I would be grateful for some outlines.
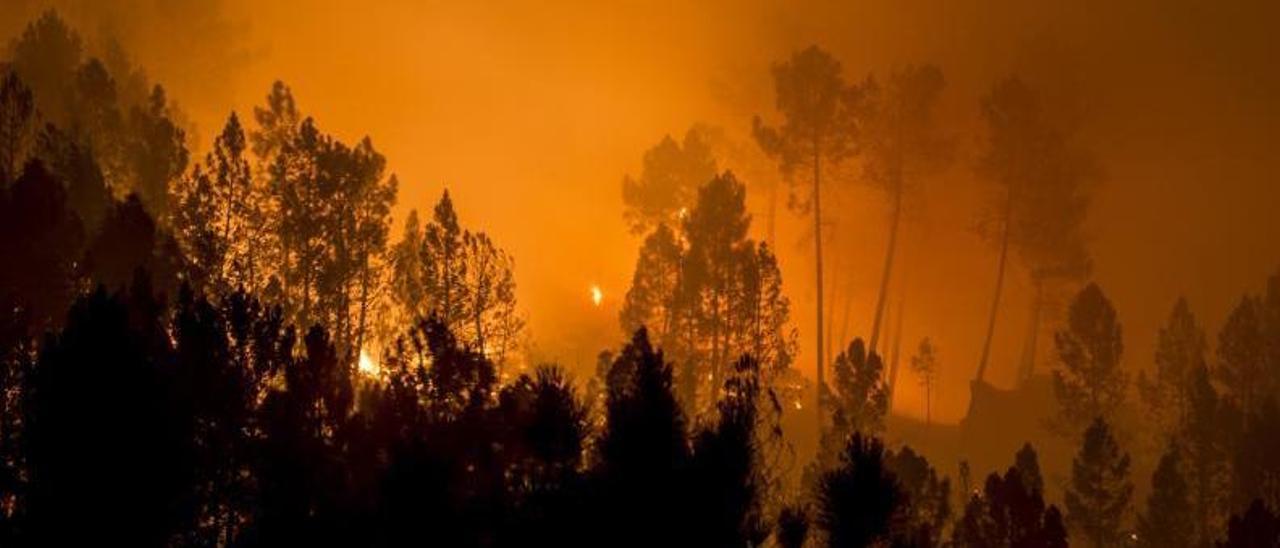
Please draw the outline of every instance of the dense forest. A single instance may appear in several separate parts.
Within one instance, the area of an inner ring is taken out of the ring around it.
[[[1173,303],[1147,367],[1125,366],[1122,322],[1104,288],[1091,281],[1092,262],[1082,224],[1105,170],[1047,107],[1034,87],[1015,76],[995,83],[977,108],[986,126],[974,170],[989,188],[977,231],[993,248],[990,308],[973,317],[986,328],[967,428],[1000,429],[980,420],[979,401],[1006,276],[1025,275],[1036,295],[1018,373],[1020,388],[1040,387],[1051,412],[986,475],[963,457],[946,461],[889,435],[894,390],[916,381],[924,392],[924,429],[934,428],[929,407],[945,351],[926,337],[905,352],[892,322],[899,228],[943,167],[957,162],[954,140],[932,114],[946,86],[942,68],[927,64],[851,79],[835,56],[815,45],[778,60],[770,75],[776,101],[753,120],[752,143],[786,184],[785,206],[813,226],[806,248],[816,266],[817,332],[799,333],[772,238],[754,239],[747,192],[768,191],[770,232],[780,189],[735,174],[728,138],[700,124],[641,153],[642,169],[620,185],[626,223],[641,243],[614,340],[599,340],[593,375],[527,359],[526,311],[517,302],[516,259],[445,191],[429,212],[412,211],[392,226],[400,182],[370,138],[345,143],[308,114],[288,84],[276,82],[250,114],[230,113],[200,154],[180,103],[118,47],[92,46],[55,11],[48,11],[4,46],[0,68],[0,546],[399,546],[805,546],[1108,547],[1280,546],[1280,273],[1258,273],[1266,291],[1243,296],[1212,340],[1185,299]],[[824,187],[857,183],[883,194],[889,215],[887,255],[858,257],[878,273],[871,330],[862,337],[839,332],[830,294],[824,305]],[[801,409],[817,418],[817,451],[801,455],[783,422]],[[812,350],[817,376],[801,375],[795,358]],[[1044,471],[1051,457],[1067,464],[1061,474]]]

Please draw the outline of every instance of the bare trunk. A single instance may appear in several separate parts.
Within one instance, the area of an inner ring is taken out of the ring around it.
[[[832,335],[832,331],[834,326],[834,311],[838,293],[827,295],[827,307],[825,316],[826,324],[824,327],[825,331],[825,344],[824,348],[826,356],[834,356],[832,347],[834,343]],[[841,278],[839,268],[833,268],[832,279],[836,280],[837,286],[833,286],[833,289],[839,288],[839,281]],[[836,257],[837,265],[839,260],[839,252]]]
[[[926,381],[925,386],[926,393],[925,397],[926,419],[926,424],[927,426],[931,425],[931,395],[932,381]]]
[[[868,350],[872,352],[876,350],[892,272],[901,217],[902,201],[902,184],[899,177],[895,187],[889,237],[886,254],[869,343]]]
[[[823,425],[823,400],[822,393],[825,387],[824,376],[825,363],[823,337],[823,307],[824,303],[823,294],[822,227],[821,223],[820,166],[820,150],[818,144],[818,140],[815,135],[813,151],[813,199],[816,277],[816,367],[818,388],[816,409],[820,433]]]
[[[889,385],[887,410],[891,414],[893,407],[893,403],[896,390],[900,361],[900,355],[903,326],[903,301],[900,299],[898,309],[896,313],[893,342],[892,345],[892,357],[890,362],[889,377]]]
[[[777,205],[778,183],[776,179],[771,179],[769,197],[769,206],[767,218],[767,241],[770,246],[776,248],[776,215]]]
[[[1034,372],[1034,368],[1037,355],[1037,347],[1041,321],[1041,315],[1043,307],[1043,281],[1039,279],[1033,279],[1034,294],[1032,299],[1027,333],[1022,354],[1018,379],[1020,384],[1028,381]]]
[[[841,313],[841,330],[837,339],[838,348],[842,348],[847,343],[851,310],[853,306],[853,293],[852,288],[853,284],[851,279],[847,279],[846,284],[849,289],[844,296],[844,301]]]
[[[980,359],[975,377],[975,381],[983,381],[990,354],[990,349],[1002,292],[1005,274],[1010,238],[1012,199],[1012,188],[1010,188],[1005,208],[1000,251],[998,262],[997,275],[985,338]]]
[[[356,336],[356,346],[357,352],[363,351],[363,342],[366,329],[367,315],[369,304],[369,286],[370,286],[368,258],[365,257],[361,275],[361,281],[360,308],[359,312]]]

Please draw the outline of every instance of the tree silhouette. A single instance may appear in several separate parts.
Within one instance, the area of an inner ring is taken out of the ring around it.
[[[59,325],[62,317],[77,295],[77,264],[80,257],[85,236],[80,220],[70,208],[62,184],[36,159],[27,164],[21,176],[11,185],[0,190],[0,235],[0,255],[9,266],[0,270],[0,303],[4,304],[5,316],[20,319],[22,335],[37,336],[47,329]]]
[[[830,427],[823,428],[820,457],[829,460],[844,449],[840,446],[856,432],[871,435],[881,432],[884,427],[884,418],[888,411],[888,388],[884,378],[881,358],[876,354],[867,352],[862,339],[858,338],[851,342],[848,348],[836,357],[833,368],[835,390],[824,394],[832,410]]]
[[[1276,367],[1268,363],[1267,344],[1264,332],[1264,313],[1260,299],[1247,295],[1232,309],[1218,337],[1218,365],[1214,370],[1215,376],[1225,390],[1224,395],[1230,399],[1236,407],[1246,414],[1254,412],[1263,404],[1267,395],[1274,394],[1280,375],[1275,371]]]
[[[768,486],[763,463],[764,448],[758,437],[760,426],[761,371],[759,363],[750,357],[743,356],[726,379],[723,395],[718,404],[719,417],[713,428],[703,430],[695,436],[689,473],[693,484],[694,493],[691,507],[708,509],[684,541],[692,544],[710,546],[761,545],[769,533],[763,513],[763,500]]]
[[[1067,533],[1063,524],[1062,516],[1056,506],[1045,505],[1037,455],[1028,443],[1018,453],[1015,465],[1006,470],[1003,476],[993,473],[987,478],[981,495],[976,494],[969,499],[962,517],[953,530],[952,544],[961,547],[1063,547],[1067,546]]]
[[[783,294],[781,274],[773,251],[747,237],[751,219],[746,212],[745,187],[728,171],[699,187],[696,206],[683,217],[678,235],[660,224],[644,242],[619,319],[626,330],[652,325],[655,339],[680,369],[677,393],[691,417],[713,412],[728,371],[738,357],[750,354],[760,363],[763,384],[788,403],[794,399],[792,360],[796,351],[796,333],[790,326],[790,300]]]
[[[128,122],[132,138],[126,144],[126,155],[133,184],[132,188],[139,196],[153,218],[167,222],[170,211],[169,187],[185,172],[190,156],[185,144],[185,132],[177,126],[173,120],[172,108],[162,87],[157,85],[153,88],[145,107],[134,107],[130,113]]]
[[[949,478],[941,478],[924,457],[917,454],[908,446],[896,452],[889,452],[886,456],[886,466],[898,480],[899,488],[904,499],[904,522],[895,525],[898,537],[918,546],[937,546],[942,544],[942,534],[951,519],[951,487]]]
[[[66,189],[69,206],[74,210],[84,226],[86,235],[93,235],[98,231],[104,218],[114,203],[111,190],[92,150],[88,146],[77,141],[74,137],[52,125],[46,125],[36,139],[36,155],[63,183]]]
[[[232,112],[213,145],[213,149],[206,157],[203,168],[198,163],[190,176],[183,178],[176,192],[175,229],[190,261],[189,271],[196,272],[197,286],[224,295],[240,286],[253,290],[259,286],[258,274],[266,267],[257,261],[259,249],[266,244],[260,202],[265,198],[253,181],[246,153],[246,136],[237,116]]]
[[[1077,296],[1070,307],[1066,329],[1058,332],[1055,338],[1062,367],[1054,371],[1054,392],[1061,406],[1060,414],[1055,425],[1067,433],[1079,432],[1094,419],[1112,417],[1123,401],[1127,387],[1127,375],[1120,369],[1120,360],[1123,349],[1121,330],[1113,306],[1096,284],[1089,284]]]
[[[639,177],[624,176],[622,184],[624,215],[633,234],[644,234],[663,224],[677,224],[696,199],[698,188],[717,175],[718,171],[706,128],[695,126],[688,130],[680,143],[667,134],[657,145],[645,152]]]
[[[1238,424],[1237,414],[1218,394],[1210,382],[1207,368],[1201,367],[1193,371],[1189,399],[1189,415],[1180,437],[1184,440],[1187,457],[1185,462],[1194,513],[1195,542],[1200,545],[1212,543],[1217,537],[1226,518],[1223,508],[1228,502],[1226,498],[1230,481],[1230,447],[1233,434],[1229,425]]]
[[[1042,309],[1047,301],[1046,284],[1057,281],[1072,281],[1084,278],[1092,267],[1080,228],[1089,203],[1084,188],[1098,176],[1090,154],[1073,145],[1067,133],[1052,122],[1037,93],[1016,77],[1001,82],[982,100],[982,113],[989,131],[977,171],[994,184],[991,209],[984,220],[982,231],[985,236],[998,242],[999,254],[995,288],[977,378],[984,378],[1002,293],[1010,247],[1018,253],[1030,276],[1034,292],[1028,335],[1019,377],[1022,381],[1030,376],[1034,363]]]
[[[260,510],[250,535],[257,544],[272,544],[288,541],[317,542],[341,542],[350,535],[342,506],[346,499],[344,491],[350,471],[344,469],[342,457],[355,392],[352,383],[353,364],[341,359],[324,328],[315,325],[304,338],[303,354],[285,362],[282,373],[283,386],[266,394],[261,409],[265,439],[255,473],[259,483]]]
[[[619,315],[620,323],[625,332],[633,332],[642,326],[646,327],[651,336],[669,355],[690,355],[693,342],[693,330],[689,327],[688,296],[682,293],[687,285],[683,272],[686,249],[683,240],[667,224],[658,224],[645,239],[639,251],[630,287],[625,296]],[[688,402],[687,408],[693,408],[693,402]]]
[[[420,229],[416,212],[410,214],[401,240],[390,249],[392,300],[398,310],[397,315],[408,322],[434,315],[465,344],[472,346],[501,368],[519,344],[524,322],[517,308],[514,273],[514,259],[497,245],[483,232],[473,232],[460,226],[452,200],[446,190],[435,207],[432,221]]]
[[[1254,500],[1243,515],[1233,515],[1229,521],[1226,542],[1217,544],[1224,548],[1238,548],[1273,547],[1280,544],[1280,517],[1276,516],[1261,500]]]
[[[330,326],[341,353],[357,353],[369,328],[369,312],[379,288],[390,218],[390,208],[395,199],[397,184],[394,176],[384,178],[385,158],[375,150],[368,137],[352,148],[319,131],[311,117],[303,120],[296,131],[288,133],[271,166],[271,209],[279,216],[274,228],[280,251],[279,263],[284,295],[296,324],[306,325],[320,321]],[[255,147],[263,142],[272,127],[265,127],[255,134]],[[291,103],[275,96],[268,99]],[[270,124],[277,120],[264,114]]]
[[[587,412],[562,370],[554,366],[542,366],[533,376],[523,375],[500,394],[499,412],[506,431],[501,439],[510,440],[507,475],[510,512],[515,515],[503,536],[519,543],[552,543],[573,537],[566,532],[574,527],[581,511],[577,504],[582,492],[582,463],[588,435]]]
[[[165,161],[162,157],[145,158],[136,163],[132,154],[135,141],[146,137],[133,134],[130,130],[143,130],[142,126],[132,126],[122,111],[114,80],[99,59],[91,58],[77,69],[70,82],[71,97],[68,101],[68,119],[63,125],[74,138],[92,151],[105,178],[112,187],[124,189],[136,194],[147,192],[147,207],[159,207],[165,196],[162,188],[150,186],[144,189],[135,168],[150,160]],[[152,216],[164,214],[165,210],[149,210]]]
[[[819,481],[817,523],[825,533],[827,546],[870,546],[886,542],[891,538],[893,523],[905,505],[907,499],[899,490],[896,476],[886,468],[884,446],[878,439],[855,432],[849,439],[838,467],[824,474]]]
[[[1182,449],[1176,441],[1170,441],[1152,477],[1152,489],[1147,501],[1145,513],[1138,516],[1136,532],[1138,543],[1143,546],[1176,548],[1193,546],[1195,535],[1195,521],[1192,503],[1183,465]]]
[[[911,358],[911,366],[925,392],[925,408],[926,424],[931,423],[931,414],[932,392],[938,374],[936,353],[931,341],[927,337],[920,342],[916,355]]]
[[[171,295],[176,293],[177,279],[182,259],[175,240],[150,217],[138,196],[131,193],[124,201],[115,203],[108,212],[96,236],[90,240],[86,250],[83,266],[91,281],[113,288],[125,287],[138,270],[146,271],[155,281],[155,286],[165,294]]]
[[[794,506],[786,506],[781,510],[777,519],[775,535],[775,539],[778,545],[783,548],[802,548],[809,536],[810,522],[808,515],[802,507]]]
[[[1121,543],[1123,522],[1128,511],[1133,488],[1128,479],[1130,460],[1128,453],[1122,454],[1106,422],[1100,418],[1094,421],[1084,434],[1080,450],[1073,462],[1071,479],[1066,491],[1065,500],[1068,524],[1096,547],[1111,546]]]
[[[906,194],[917,187],[923,179],[946,165],[949,159],[949,142],[940,135],[933,118],[933,109],[944,86],[942,72],[933,65],[905,66],[893,71],[882,89],[872,81],[864,86],[868,105],[860,112],[859,134],[866,178],[886,193],[890,203],[890,217],[886,253],[868,347],[876,352],[898,243],[898,236]]]
[[[162,327],[162,305],[153,300],[145,276],[136,279],[132,291],[109,294],[101,288],[75,302],[62,332],[50,338],[33,373],[25,407],[25,434],[29,449],[29,542],[39,545],[90,543],[104,541],[134,545],[160,545],[178,530],[184,477],[190,466],[182,436],[183,428],[172,408],[166,389],[172,372],[172,352]]]
[[[71,86],[74,74],[81,62],[83,43],[81,39],[54,10],[48,10],[26,26],[21,35],[9,45],[10,68],[32,90],[37,108],[43,116],[59,125],[65,125],[71,105]]]
[[[1236,445],[1232,466],[1235,483],[1232,500],[1233,504],[1239,507],[1254,499],[1260,499],[1271,508],[1280,508],[1280,468],[1276,465],[1280,460],[1280,408],[1273,394],[1252,413],[1245,416],[1245,425]]]
[[[35,108],[32,93],[13,71],[3,71],[0,75],[0,188],[7,187],[18,177],[21,164],[30,146],[35,127]]]
[[[861,98],[859,93],[846,87],[841,74],[841,64],[829,54],[814,45],[793,54],[789,60],[774,66],[775,106],[785,120],[778,128],[767,127],[758,116],[753,122],[755,137],[765,153],[777,160],[783,174],[789,174],[802,167],[811,173],[811,185],[807,198],[807,209],[812,210],[817,300],[816,305],[817,320],[815,324],[817,379],[819,390],[817,408],[820,424],[822,420],[822,404],[821,387],[824,383],[825,360],[823,339],[824,321],[822,232],[823,228],[821,201],[823,165],[829,168],[852,156],[854,139],[852,114]]]
[[[1154,424],[1158,425],[1158,436],[1164,438],[1176,432],[1186,422],[1189,409],[1189,393],[1193,373],[1206,365],[1205,358],[1206,345],[1204,332],[1195,319],[1185,299],[1179,298],[1166,324],[1158,333],[1155,355],[1155,370],[1149,378],[1145,372],[1140,372],[1137,381],[1138,390]]]
[[[595,472],[600,491],[599,515],[590,515],[601,532],[622,545],[641,546],[673,541],[683,536],[686,520],[694,519],[682,511],[684,485],[681,480],[690,457],[685,418],[672,392],[672,370],[661,352],[652,348],[646,332],[642,327],[616,358],[609,373],[607,412],[607,428],[601,435],[597,446],[599,463]]]

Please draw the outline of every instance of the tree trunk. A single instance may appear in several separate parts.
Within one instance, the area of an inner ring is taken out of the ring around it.
[[[769,200],[767,220],[767,241],[770,246],[776,249],[776,219],[778,184],[777,179],[771,179],[769,196]]]
[[[925,384],[925,388],[926,392],[925,396],[926,418],[926,426],[931,425],[931,395],[932,381],[928,379]]]
[[[1005,210],[996,280],[986,333],[984,340],[982,351],[975,378],[979,382],[983,381],[987,364],[1003,287],[1010,237],[1012,200],[1012,188],[1010,188]]]
[[[891,277],[901,217],[902,201],[902,184],[899,176],[895,187],[893,201],[893,208],[886,254],[870,338],[868,345],[868,352],[876,351],[882,319]]]
[[[849,289],[844,296],[844,301],[841,313],[841,330],[836,340],[837,349],[842,349],[849,341],[848,335],[850,318],[851,311],[853,307],[853,294],[852,287],[854,285],[851,278],[846,280],[846,285]]]
[[[832,335],[833,335],[835,305],[838,296],[838,292],[826,296],[827,298],[827,307],[825,317],[826,324],[824,327],[825,331],[824,336],[824,347],[826,356],[834,356],[832,347],[834,343]],[[839,268],[833,268],[831,279],[835,280],[837,285],[833,286],[833,290],[840,286],[839,281],[841,277],[839,273]],[[839,252],[836,256],[837,266],[839,262]]]
[[[821,178],[820,163],[820,150],[815,136],[813,151],[813,211],[815,251],[816,295],[816,374],[818,386],[816,410],[820,433],[823,422],[823,412],[824,366],[825,366],[823,336],[823,307],[824,303],[823,294],[823,276],[821,206],[820,185]]]
[[[900,361],[900,355],[903,326],[903,301],[900,299],[898,309],[896,313],[893,342],[892,345],[892,357],[890,361],[889,374],[889,387],[887,409],[888,414],[892,412],[897,383]]]
[[[1030,379],[1033,373],[1037,354],[1038,336],[1040,331],[1041,317],[1043,306],[1043,281],[1039,279],[1033,279],[1034,294],[1031,302],[1028,329],[1021,358],[1018,380],[1020,384],[1025,383]]]

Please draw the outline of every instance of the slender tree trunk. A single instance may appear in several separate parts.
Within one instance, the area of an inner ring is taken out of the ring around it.
[[[361,293],[359,298],[360,304],[356,337],[356,346],[357,352],[363,351],[363,342],[366,329],[367,315],[369,304],[369,290],[371,282],[369,278],[369,271],[370,269],[367,256],[363,259],[363,266],[361,272]]]
[[[827,295],[827,307],[825,316],[826,324],[824,327],[825,331],[824,347],[826,356],[833,356],[833,335],[835,303],[837,302],[838,292]],[[832,288],[833,291],[840,286],[839,281],[841,279],[839,265],[839,253],[837,253],[831,278],[836,285]]]
[[[1034,277],[1033,281],[1034,293],[1030,310],[1028,330],[1024,344],[1018,379],[1020,384],[1025,383],[1030,379],[1033,373],[1037,354],[1038,336],[1040,331],[1041,317],[1043,306],[1043,280]]]
[[[1012,187],[1010,187],[1009,194],[1006,201],[1002,231],[1000,252],[998,262],[997,274],[990,313],[980,359],[975,377],[976,381],[983,381],[990,354],[990,349],[992,340],[1003,287],[1010,239],[1012,200]]]
[[[820,150],[818,144],[818,140],[815,135],[813,150],[813,212],[815,248],[816,298],[816,355],[818,391],[816,408],[819,430],[821,432],[823,421],[823,399],[822,394],[825,386],[824,377],[825,360],[824,355],[823,332],[823,307],[824,303],[823,292],[822,226],[821,222],[820,165]]]
[[[893,402],[895,397],[900,361],[900,355],[903,326],[903,314],[904,310],[903,301],[900,299],[898,309],[896,313],[894,333],[892,348],[892,357],[890,362],[889,379],[889,387],[887,411],[891,414],[893,407]]]
[[[874,352],[877,348],[878,339],[888,292],[897,245],[897,241],[901,217],[902,203],[902,182],[898,174],[893,197],[893,205],[888,242],[880,286],[868,348],[869,352]]]
[[[853,295],[852,286],[854,285],[850,277],[846,277],[846,285],[848,289],[844,295],[844,302],[841,311],[841,330],[836,340],[837,350],[841,349],[846,345],[849,340],[848,336],[850,317],[853,306]]]
[[[227,257],[231,255],[231,228],[233,208],[236,200],[234,183],[228,187],[228,200],[222,233],[222,241],[225,246],[219,267],[219,274],[221,278],[220,282],[226,282],[228,277],[227,273],[228,265]],[[230,287],[222,289],[232,289]]]
[[[925,386],[926,392],[925,402],[926,412],[926,426],[931,425],[931,392],[932,384],[931,380],[926,380]]]
[[[769,200],[767,220],[767,241],[770,246],[776,248],[776,214],[777,206],[778,182],[776,179],[771,179],[769,195]]]

